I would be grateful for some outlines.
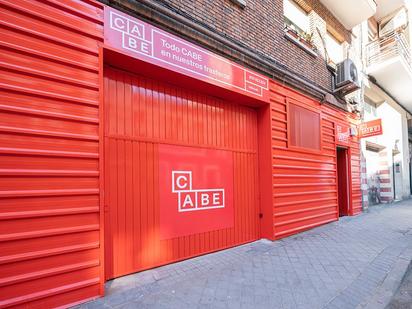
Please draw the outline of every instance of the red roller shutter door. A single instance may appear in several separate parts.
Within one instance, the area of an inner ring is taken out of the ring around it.
[[[105,203],[105,243],[106,279],[112,278],[149,268],[252,241],[259,238],[257,158],[257,115],[254,109],[169,84],[106,67],[105,72]],[[233,226],[225,228],[164,239],[160,238],[160,195],[163,189],[159,173],[159,150],[173,146],[190,148],[189,152],[217,150],[223,151],[233,159]]]

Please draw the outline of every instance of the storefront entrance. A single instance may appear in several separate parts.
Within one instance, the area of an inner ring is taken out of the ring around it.
[[[349,185],[348,181],[349,177],[348,151],[349,149],[338,147],[337,150],[337,171],[338,193],[339,217],[343,216],[347,216],[349,213]]]
[[[105,206],[105,279],[109,279],[210,252],[253,241],[259,239],[259,218],[257,160],[257,114],[254,109],[174,85],[105,66]]]

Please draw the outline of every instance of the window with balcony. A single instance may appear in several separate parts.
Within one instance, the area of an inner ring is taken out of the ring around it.
[[[310,25],[308,13],[303,9],[293,0],[283,0],[284,18],[285,36],[290,40],[307,51],[314,56],[316,56],[315,48],[312,39],[312,34],[310,31]]]
[[[298,6],[296,2],[292,0],[284,0],[283,3],[284,12],[285,26],[295,30],[298,34],[302,35],[306,35],[309,31],[309,18],[306,12],[299,6]]]

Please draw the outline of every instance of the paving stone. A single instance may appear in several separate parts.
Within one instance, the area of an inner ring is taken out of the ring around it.
[[[324,226],[274,242],[263,240],[212,254],[134,274],[110,281],[106,285],[106,297],[78,306],[83,309],[102,308],[279,308],[314,308],[370,308],[372,299],[377,303],[382,297],[373,296],[384,290],[386,299],[396,290],[395,283],[400,281],[401,271],[394,272],[395,266],[409,262],[412,257],[412,201],[406,201],[395,205],[371,207],[369,211],[356,217],[346,217]]]

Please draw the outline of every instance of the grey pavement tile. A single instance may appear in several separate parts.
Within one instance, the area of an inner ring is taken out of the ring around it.
[[[379,206],[357,217],[342,218],[338,221],[294,236],[273,242],[263,240],[238,247],[126,276],[110,281],[106,285],[106,297],[78,306],[85,309],[100,308],[249,308],[257,309],[262,308],[298,309],[302,308],[362,308],[387,279],[396,282],[398,274],[393,274],[393,267],[399,261],[409,261],[412,257],[412,200],[392,206]]]

